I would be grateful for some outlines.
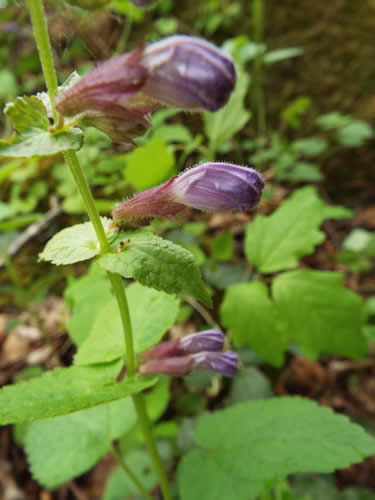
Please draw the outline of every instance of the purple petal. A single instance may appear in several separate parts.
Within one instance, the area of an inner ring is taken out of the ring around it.
[[[221,351],[223,347],[224,343],[224,336],[220,329],[213,329],[205,331],[188,335],[180,339],[179,343],[182,350],[186,353],[197,353],[203,351]]]
[[[226,103],[235,85],[236,74],[232,58],[212,44],[200,38],[182,35],[175,35],[149,45],[145,50],[143,62],[149,73],[143,92],[147,95],[169,105],[189,110],[205,109],[211,111],[217,110]]]
[[[194,368],[201,370],[205,370],[214,372],[219,373],[227,377],[231,377],[237,372],[237,367],[238,357],[236,353],[230,351],[228,352],[201,352],[196,354],[192,354],[193,364]]]
[[[207,211],[216,211],[232,209],[236,209],[242,211],[247,211],[259,202],[264,185],[264,180],[261,174],[251,168],[239,166],[227,163],[204,163],[185,172],[177,178],[171,187],[175,196],[175,200],[192,207]]]

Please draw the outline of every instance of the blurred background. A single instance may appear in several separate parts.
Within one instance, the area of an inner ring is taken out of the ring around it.
[[[294,0],[161,0],[154,9],[143,11],[127,0],[111,0],[103,6],[99,0],[49,0],[45,3],[54,57],[60,84],[76,70],[81,76],[105,59],[166,36],[181,33],[204,37],[234,55],[239,81],[228,105],[218,113],[184,114],[171,108],[154,112],[151,128],[132,151],[124,145],[112,143],[104,134],[90,128],[79,156],[103,215],[109,215],[114,205],[131,194],[159,184],[185,168],[206,160],[228,161],[257,168],[266,178],[266,188],[257,212],[269,216],[294,192],[311,185],[325,203],[350,208],[345,217],[323,221],[324,241],[300,261],[300,268],[343,271],[346,286],[361,297],[366,305],[364,332],[370,343],[370,354],[359,361],[324,355],[320,362],[306,359],[297,348],[289,352],[281,366],[273,367],[248,347],[243,347],[242,360],[244,368],[232,385],[212,377],[188,377],[164,391],[155,419],[178,420],[181,426],[173,446],[189,448],[192,422],[202,412],[238,401],[287,394],[306,395],[356,419],[372,431],[375,423],[375,364],[371,346],[375,336],[375,132],[375,0],[298,1]],[[0,385],[38,373],[44,369],[70,364],[76,349],[66,333],[73,302],[63,289],[87,273],[88,264],[58,267],[36,261],[46,242],[63,227],[86,220],[80,198],[61,157],[0,160]],[[192,251],[212,292],[215,308],[209,312],[191,298],[181,304],[177,323],[168,334],[173,337],[201,329],[206,322],[221,321],[220,305],[228,287],[254,279],[257,271],[246,260],[243,248],[244,231],[255,214],[203,214],[192,210],[185,213],[183,220],[153,222],[154,231]],[[0,0],[0,107],[20,96],[45,91],[27,10],[23,1]],[[20,437],[8,427],[0,430],[0,498],[9,499],[99,499],[113,464],[111,457],[104,458],[95,469],[49,493],[31,477]],[[295,481],[295,494],[284,498],[363,500],[375,498],[375,457],[328,478],[302,477]],[[0,136],[5,139],[12,135],[11,121],[0,115]]]

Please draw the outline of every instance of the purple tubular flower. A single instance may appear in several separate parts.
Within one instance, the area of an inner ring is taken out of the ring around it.
[[[192,371],[193,365],[193,359],[189,356],[182,356],[178,357],[173,357],[158,359],[151,360],[145,363],[140,366],[138,372],[140,375],[163,374],[173,376],[183,376],[187,375]]]
[[[205,370],[214,372],[219,373],[227,377],[232,377],[236,373],[237,369],[238,357],[236,353],[230,351],[228,352],[201,352],[191,355],[193,362],[193,367],[200,370]]]
[[[149,45],[144,52],[143,62],[147,69],[149,74],[142,93],[171,106],[178,107],[188,110],[201,110],[216,111],[226,103],[235,85],[236,79],[236,71],[231,57],[212,44],[200,38],[182,35],[175,35]]]
[[[159,216],[173,217],[187,206],[211,212],[233,209],[247,211],[258,203],[264,186],[264,180],[261,174],[253,169],[226,163],[215,163],[209,162],[190,169],[160,185],[142,192],[116,206],[113,211],[114,223],[142,224],[144,220]]]
[[[198,333],[194,333],[186,336],[180,339],[179,342],[180,348],[186,353],[195,353],[203,351],[221,351],[223,347],[224,343],[224,335],[222,331],[218,329],[213,329],[211,330],[203,331]]]
[[[203,351],[221,351],[224,344],[224,335],[218,328],[188,335],[182,338],[160,343],[153,347],[142,353],[141,358],[143,361],[157,359],[180,356],[184,356],[187,354],[195,353]]]
[[[215,163],[211,162],[202,164],[195,168],[189,169],[175,179],[175,181],[171,187],[172,194],[175,200],[191,207],[210,212],[233,209],[241,211],[247,211],[258,203],[264,187],[264,180],[261,174],[251,168],[239,166],[227,163]]]

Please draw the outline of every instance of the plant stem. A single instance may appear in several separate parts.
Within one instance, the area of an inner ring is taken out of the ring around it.
[[[149,493],[143,486],[126,463],[121,455],[116,449],[114,445],[112,445],[111,452],[118,464],[132,481],[139,491],[145,498],[149,500],[153,500],[153,498]]]
[[[37,46],[45,80],[50,98],[53,117],[55,122],[58,120],[58,116],[54,102],[57,95],[57,88],[58,86],[56,74],[53,61],[51,48],[45,16],[42,0],[26,0],[32,21],[33,31]]]
[[[57,81],[42,1],[38,0],[27,0],[33,26],[34,35],[36,40],[45,79],[51,101],[51,105],[55,122],[59,119],[55,107],[54,100],[57,94]],[[79,163],[78,157],[74,151],[69,150],[64,153],[66,162],[72,174],[98,239],[102,253],[111,251],[94,199]],[[133,400],[138,416],[140,426],[144,436],[145,442],[151,456],[165,500],[170,500],[172,498],[166,473],[159,455],[153,438],[151,425],[142,394],[133,395]],[[108,273],[119,307],[123,328],[127,363],[128,375],[134,375],[136,371],[136,363],[131,325],[128,305],[123,284],[121,278],[118,274]]]

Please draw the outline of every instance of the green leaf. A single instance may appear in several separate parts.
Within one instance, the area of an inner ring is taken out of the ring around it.
[[[24,445],[30,465],[30,469],[33,477],[46,488],[54,488],[60,484],[72,479],[85,472],[107,453],[111,443],[111,436],[108,431],[108,413],[107,404],[97,407],[58,417],[42,420],[28,424],[24,440]]]
[[[126,463],[141,483],[147,490],[151,490],[156,485],[157,481],[149,454],[144,451],[138,450],[128,454],[125,458]],[[118,466],[111,475],[107,483],[102,500],[121,500],[139,494],[138,490],[125,472]]]
[[[250,79],[246,72],[237,68],[237,81],[235,89],[226,105],[217,112],[205,112],[204,115],[205,132],[209,139],[212,150],[216,150],[221,144],[230,139],[240,130],[246,125],[251,115],[246,109],[244,105],[244,101],[249,87]]]
[[[207,500],[227,500],[233,498],[237,500],[251,500],[256,498],[269,483],[297,472],[317,472],[327,473],[361,461],[366,457],[375,453],[375,440],[356,424],[351,423],[347,417],[334,414],[331,409],[318,406],[315,402],[298,398],[284,397],[267,400],[243,403],[209,416],[201,417],[195,429],[195,440],[199,448],[189,451],[180,464],[178,470],[178,483],[182,500],[194,500],[200,498]]]
[[[157,343],[172,325],[178,313],[178,299],[158,291],[146,288],[139,284],[135,283],[127,288],[127,294],[134,339],[134,346],[136,353],[140,353]],[[118,309],[117,300],[109,295],[107,302],[103,303],[94,320],[91,331],[80,347],[75,357],[75,364],[85,365],[105,362],[117,359],[124,354],[125,350],[122,324]]]
[[[253,367],[252,367],[239,370],[233,378],[228,400],[228,405],[233,405],[233,404],[250,400],[256,400],[269,398],[273,395],[271,382],[261,371]]]
[[[280,319],[279,325],[284,335],[299,345],[304,355],[312,359],[316,359],[320,353],[332,353],[345,356],[354,359],[359,359],[367,353],[367,343],[361,331],[364,319],[364,303],[360,296],[342,286],[344,275],[340,273],[305,270],[299,270],[279,275],[273,281],[271,288]]]
[[[211,247],[212,256],[215,260],[219,260],[221,261],[226,260],[230,260],[233,256],[233,233],[229,232],[222,232],[217,235],[212,242],[212,249]]]
[[[300,139],[293,142],[291,146],[293,151],[300,153],[307,157],[313,157],[318,156],[328,149],[328,141],[324,139],[317,137],[309,137],[311,138]]]
[[[89,335],[96,318],[104,304],[113,300],[110,283],[106,275],[105,270],[95,263],[91,267],[87,275],[73,281],[66,289],[64,293],[64,297],[67,304],[71,309],[71,313],[67,327],[69,335],[75,344],[79,346],[85,339]]]
[[[337,131],[337,136],[339,141],[343,146],[350,147],[360,147],[367,141],[374,137],[374,129],[368,124],[364,122],[358,120],[354,120],[349,123]]]
[[[265,360],[276,366],[281,366],[283,362],[283,353],[288,346],[289,342],[288,334],[281,335],[276,329],[277,321],[277,312],[273,303],[269,297],[266,285],[260,282],[236,284],[227,289],[220,310],[222,324],[231,329],[233,337],[233,342],[236,347],[249,346],[255,351]]]
[[[148,232],[139,231],[120,234],[122,238],[130,241],[121,253],[106,254],[99,258],[100,265],[108,271],[117,273],[126,278],[134,278],[142,285],[183,297],[188,295],[193,296],[210,307],[211,301],[206,288],[202,281],[199,270],[194,257],[190,252],[183,248]]]
[[[112,441],[118,439],[133,428],[137,420],[135,409],[131,398],[124,398],[113,402],[66,415],[23,424],[24,430],[23,444],[25,448],[33,477],[46,488],[53,488],[84,473],[106,454],[110,448]],[[56,438],[63,435],[63,439]]]
[[[342,218],[351,216],[351,211],[340,207],[332,207],[327,205],[319,199],[315,188],[310,186],[298,190],[287,200],[270,216],[258,215],[247,227],[245,243],[245,251],[248,259],[261,273],[271,273],[277,271],[295,268],[298,263],[298,259],[313,252],[315,246],[323,241],[326,235],[318,229],[325,218]]]
[[[287,48],[284,48],[271,51],[267,53],[263,56],[263,60],[265,64],[271,64],[299,56],[303,54],[303,48],[297,47],[291,47]]]
[[[96,256],[99,252],[100,248],[94,228],[91,222],[75,225],[65,229],[56,234],[47,244],[43,252],[39,254],[39,260],[52,262],[57,265],[63,265],[72,264],[80,261],[87,260]],[[102,222],[105,228],[109,225],[111,219],[102,218]]]
[[[0,156],[11,157],[19,157],[48,156],[68,150],[79,150],[83,142],[83,132],[77,128],[64,128],[53,131],[49,131],[50,124],[45,106],[39,98],[34,96],[30,97],[20,97],[6,106],[5,112],[13,122],[15,133],[11,139],[7,141],[0,141]]]
[[[143,377],[130,377],[119,383],[114,380],[121,366],[119,362],[107,366],[56,368],[30,380],[16,385],[9,385],[0,390],[0,425],[37,420],[67,414],[126,397],[141,391],[155,383],[155,379]]]
[[[174,156],[162,138],[156,137],[144,146],[139,146],[131,152],[126,155],[126,159],[125,178],[138,190],[142,190],[160,183],[166,180],[176,174],[174,167]]]

